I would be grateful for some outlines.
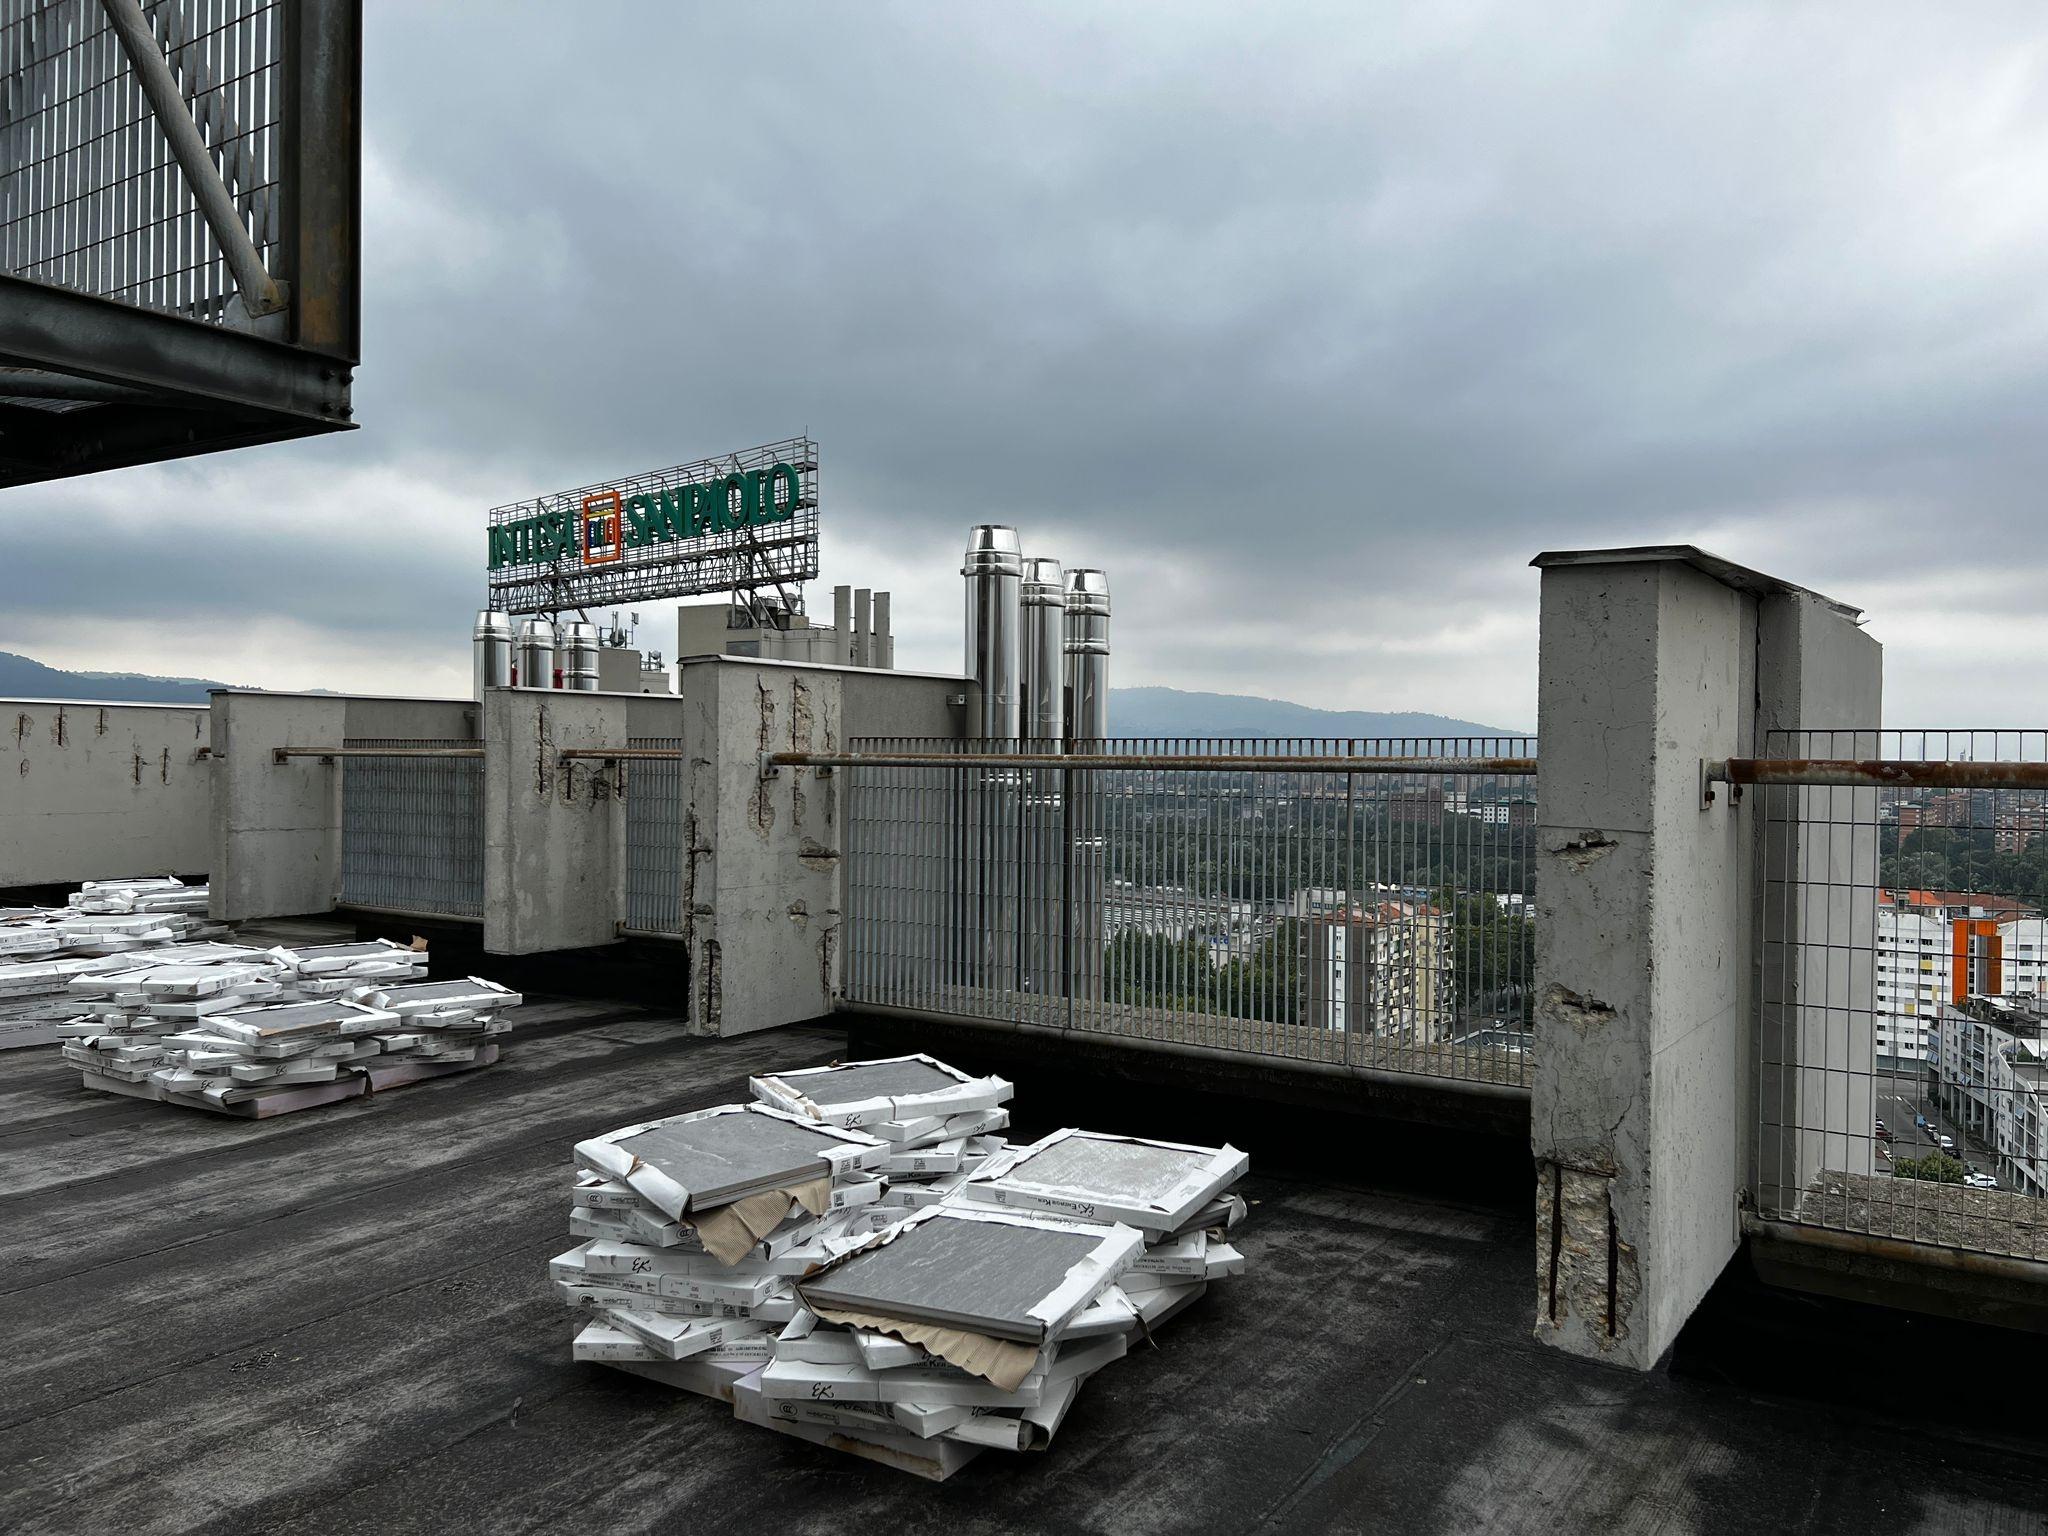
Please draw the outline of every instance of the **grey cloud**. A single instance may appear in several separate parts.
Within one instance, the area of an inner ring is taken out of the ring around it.
[[[1556,8],[1466,5],[1387,14],[1351,6],[1008,9],[929,6],[506,6],[488,29],[462,4],[371,9],[367,122],[404,206],[372,207],[361,433],[294,450],[311,463],[440,456],[496,501],[808,429],[822,441],[827,516],[858,521],[862,546],[932,552],[929,609],[951,608],[952,559],[966,523],[1000,517],[1074,558],[1141,569],[1166,550],[1192,587],[1133,596],[1129,664],[1185,685],[1194,666],[1266,672],[1310,700],[1372,706],[1392,681],[1288,650],[1284,615],[1355,627],[1363,656],[1428,626],[1458,632],[1509,606],[1533,617],[1535,582],[1515,564],[1544,546],[1689,538],[1711,527],[1777,550],[1786,575],[1849,596],[1910,566],[1933,579],[2039,559],[2034,542],[2048,322],[2037,294],[2048,203],[2033,187],[2048,105],[2021,52],[2039,33],[2031,7],[1975,7],[1962,19],[1906,5]],[[1494,698],[1439,700],[1453,714],[1527,717],[1532,658],[1502,653]],[[412,622],[445,592],[458,625],[475,573],[440,569],[406,578]],[[1223,645],[1192,606],[1226,591],[1267,629]],[[1472,670],[1408,653],[1400,683],[1468,687]]]

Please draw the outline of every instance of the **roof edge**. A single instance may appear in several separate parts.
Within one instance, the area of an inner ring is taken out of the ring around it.
[[[1813,598],[1854,621],[1860,619],[1864,610],[1810,589],[1739,564],[1689,544],[1674,544],[1541,552],[1531,560],[1531,566],[1540,569],[1609,564],[1680,563],[1711,577],[1735,590],[1759,596],[1803,596]]]

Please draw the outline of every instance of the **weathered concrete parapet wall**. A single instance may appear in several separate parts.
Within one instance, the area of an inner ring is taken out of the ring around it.
[[[1776,705],[1804,714],[1816,690],[1845,690],[1843,709],[1875,708],[1875,649],[1843,641],[1844,610],[1771,578],[1677,547],[1543,557],[1539,705],[1542,772],[1538,812],[1536,1074],[1532,1092],[1532,1140],[1537,1172],[1537,1334],[1571,1351],[1645,1368],[1656,1362],[1736,1249],[1754,1134],[1756,1034],[1755,828],[1723,796],[1703,799],[1701,761],[1753,753],[1764,696],[1778,697],[1789,675],[1813,684]]]
[[[212,695],[211,916],[227,921],[327,912],[334,906],[339,885],[340,771],[333,762],[303,757],[279,765],[272,755],[278,747],[341,744],[348,702],[337,696],[227,691]]]
[[[764,779],[761,755],[772,751],[838,749],[854,736],[955,737],[959,731],[961,678],[709,657],[686,660],[679,669],[686,739],[685,826],[691,845],[685,876],[685,924],[692,980],[690,1018],[697,1032],[734,1035],[818,1017],[828,1011],[838,989],[844,892],[846,774],[786,768]]]
[[[599,946],[617,942],[622,914],[624,827],[621,765],[593,760],[560,760],[564,750],[616,748],[625,744],[635,695],[509,689],[489,691],[484,702],[485,772],[485,948],[493,953],[518,954]]]
[[[212,781],[204,750],[211,745],[206,707],[32,700],[0,700],[0,886],[59,884],[136,874],[205,875],[212,864],[208,828]]]
[[[276,762],[275,749],[338,746],[361,740],[467,740],[474,735],[477,705],[465,700],[221,690],[210,696],[210,840],[213,917],[231,921],[330,912],[340,897],[345,762],[309,756]]]

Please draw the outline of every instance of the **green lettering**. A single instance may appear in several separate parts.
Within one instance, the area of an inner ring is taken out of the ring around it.
[[[689,535],[692,539],[701,537],[714,528],[716,515],[715,486],[694,483],[687,487],[687,498],[689,509]]]
[[[638,547],[650,542],[653,536],[650,527],[650,519],[655,511],[649,497],[637,494],[624,499],[625,525],[621,539],[627,547]]]
[[[767,511],[770,518],[776,521],[787,521],[795,516],[802,494],[800,477],[792,465],[777,462],[771,469]],[[777,483],[787,485],[787,501],[777,502],[774,494]]]
[[[688,537],[689,518],[685,488],[663,490],[655,495],[655,538],[665,540],[680,540]]]
[[[747,496],[747,476],[736,471],[722,480],[717,531],[725,532],[746,526],[748,505]],[[732,503],[736,492],[742,499],[737,509]]]
[[[747,472],[744,477],[742,496],[742,524],[748,526],[755,526],[769,521],[772,510],[766,486],[767,472],[759,469]]]

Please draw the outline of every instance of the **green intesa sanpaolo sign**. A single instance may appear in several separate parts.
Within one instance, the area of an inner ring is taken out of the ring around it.
[[[580,515],[558,509],[492,525],[488,530],[490,570],[577,558],[584,565],[602,565],[620,559],[626,550],[650,545],[708,538],[792,520],[802,499],[802,483],[796,467],[779,461],[766,469],[754,469],[646,493],[623,495],[612,489],[584,498]]]

